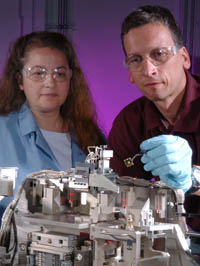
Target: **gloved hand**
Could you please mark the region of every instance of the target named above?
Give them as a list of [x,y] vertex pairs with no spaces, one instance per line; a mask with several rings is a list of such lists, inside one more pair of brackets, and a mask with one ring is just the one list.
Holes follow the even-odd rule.
[[142,163],[144,163],[144,171],[151,171],[152,175],[159,176],[161,181],[173,188],[179,188],[186,192],[191,188],[192,184],[191,173],[192,175],[192,151],[187,141],[180,137],[172,135],[162,135],[155,137],[151,138],[142,142],[140,146],[141,150],[144,151],[144,155],[141,158]]

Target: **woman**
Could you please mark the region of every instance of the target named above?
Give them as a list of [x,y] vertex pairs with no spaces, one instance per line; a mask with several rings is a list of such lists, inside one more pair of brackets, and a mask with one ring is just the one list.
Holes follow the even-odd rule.
[[[89,90],[79,65],[73,48],[70,42],[64,35],[54,32],[34,32],[19,38],[14,44],[6,63],[1,82],[0,93],[0,145],[1,149],[0,156],[0,167],[18,167],[18,175],[16,180],[15,193],[21,181],[30,173],[44,169],[64,170],[75,166],[75,162],[84,162],[87,151],[87,146],[104,144],[105,140],[97,125],[96,118],[96,114]],[[0,206],[4,209],[7,205],[10,198],[2,200]]]

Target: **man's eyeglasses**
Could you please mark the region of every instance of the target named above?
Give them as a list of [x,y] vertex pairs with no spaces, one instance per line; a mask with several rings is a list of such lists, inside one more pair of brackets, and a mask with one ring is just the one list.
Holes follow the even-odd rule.
[[62,82],[67,80],[71,78],[72,74],[72,73],[71,69],[63,67],[56,68],[51,71],[47,71],[47,70],[45,67],[35,66],[33,67],[32,67],[25,69],[22,70],[22,74],[26,77],[34,81],[42,82],[46,80],[50,74],[51,74],[54,79],[59,82]]
[[141,55],[136,54],[132,54],[127,56],[124,61],[124,65],[134,72],[141,71],[143,67],[143,65],[144,57],[146,57],[154,66],[158,66],[165,63],[176,54],[179,49],[175,46],[170,46],[168,47],[156,48],[150,51],[150,53],[144,56]]

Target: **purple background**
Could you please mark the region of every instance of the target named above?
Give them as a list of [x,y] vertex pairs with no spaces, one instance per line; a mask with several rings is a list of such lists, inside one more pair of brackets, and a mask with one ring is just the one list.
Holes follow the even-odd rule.
[[[67,0],[66,16],[71,24],[73,25],[73,29],[70,33],[80,63],[84,72],[93,96],[94,101],[96,105],[99,119],[99,124],[107,135],[112,125],[113,120],[123,107],[141,95],[137,88],[128,82],[128,72],[123,66],[124,55],[121,47],[120,32],[121,24],[124,18],[134,9],[139,6],[148,4],[165,6],[171,10],[179,24],[183,32],[185,42],[194,62],[196,69],[200,66],[199,62],[200,46],[200,17],[199,13],[200,7],[200,0],[178,0],[174,1],[164,0]],[[1,2],[0,15],[0,32],[1,36],[0,69],[2,69],[5,61],[9,45],[19,36],[30,32],[34,30],[41,30],[45,29],[45,14],[47,14],[53,22],[61,16],[55,6],[62,0],[24,0],[7,0]],[[48,10],[45,4],[48,3]]]
[[[75,11],[75,17],[77,28],[73,35],[73,41],[81,64],[92,92],[97,109],[100,121],[99,122],[105,133],[107,135],[112,125],[113,120],[123,107],[140,96],[141,94],[134,85],[129,83],[128,76],[128,72],[123,65],[124,54],[122,49],[120,37],[121,24],[123,20],[133,9],[139,5],[148,4],[161,4],[166,6],[169,5],[168,1],[131,1],[127,0],[115,1],[109,0],[96,1],[84,0],[77,5]],[[179,1],[177,1],[173,4],[170,0],[170,9],[175,14],[175,10],[179,10]]]

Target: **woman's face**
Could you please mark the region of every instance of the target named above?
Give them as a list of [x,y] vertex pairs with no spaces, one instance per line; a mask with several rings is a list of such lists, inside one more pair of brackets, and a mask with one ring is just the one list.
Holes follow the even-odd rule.
[[20,89],[24,91],[28,105],[33,113],[58,113],[61,107],[65,101],[68,95],[70,85],[71,73],[65,54],[59,50],[46,47],[44,48],[34,48],[28,52],[25,57],[25,63],[23,71],[23,76],[22,81],[20,85]]

